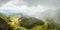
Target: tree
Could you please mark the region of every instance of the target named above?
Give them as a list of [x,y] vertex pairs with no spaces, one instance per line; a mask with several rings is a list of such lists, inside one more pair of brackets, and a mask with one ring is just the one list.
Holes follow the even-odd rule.
[[44,26],[44,22],[43,21],[36,18],[27,16],[24,16],[20,18],[20,26],[24,27],[28,29],[30,29],[38,25],[42,26],[43,24]]

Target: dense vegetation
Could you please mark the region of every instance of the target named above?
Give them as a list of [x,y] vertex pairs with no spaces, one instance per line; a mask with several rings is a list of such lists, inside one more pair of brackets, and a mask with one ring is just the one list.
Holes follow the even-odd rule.
[[[42,20],[38,19],[34,17],[27,16],[18,14],[14,14],[7,16],[4,14],[0,14],[0,30],[60,30],[60,26],[59,28],[56,24],[55,26],[55,23],[51,17],[50,18],[46,18]],[[3,28],[3,26],[4,26],[4,27]]]

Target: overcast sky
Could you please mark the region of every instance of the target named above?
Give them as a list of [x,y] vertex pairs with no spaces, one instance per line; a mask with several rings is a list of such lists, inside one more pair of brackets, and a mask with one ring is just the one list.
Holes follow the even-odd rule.
[[36,13],[40,13],[45,11],[49,9],[55,9],[60,8],[60,0],[0,0],[0,12],[7,13],[7,14],[12,13],[19,13],[19,12],[29,15],[36,15]]

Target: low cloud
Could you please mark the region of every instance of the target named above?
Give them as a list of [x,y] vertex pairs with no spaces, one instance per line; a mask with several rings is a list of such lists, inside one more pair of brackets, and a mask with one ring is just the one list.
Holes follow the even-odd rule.
[[[14,13],[14,11],[19,13],[20,12],[24,13],[28,15],[37,16],[38,14],[36,13],[40,13],[45,11],[49,9],[55,9],[60,8],[60,2],[59,4],[60,1],[58,0],[3,0],[5,1],[1,1],[0,5],[1,3],[2,5],[0,8],[1,13],[2,12],[11,11],[9,12],[13,11]],[[7,3],[4,3],[5,2]]]

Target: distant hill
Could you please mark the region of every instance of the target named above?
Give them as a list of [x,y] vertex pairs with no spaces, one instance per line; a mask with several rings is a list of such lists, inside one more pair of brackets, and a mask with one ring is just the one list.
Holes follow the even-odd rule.
[[59,25],[60,27],[60,9],[52,9],[54,10],[50,9],[48,10],[47,10],[43,12],[40,14],[42,16],[39,18],[46,19],[44,18],[50,19],[48,18],[54,19],[50,21],[54,21],[58,27]]
[[44,22],[41,20],[34,17],[29,16],[21,14],[18,14],[14,13],[16,14],[11,14],[8,18],[12,21],[16,22],[18,25],[18,21],[19,21],[20,26],[27,28],[32,28],[37,25],[44,25]]

